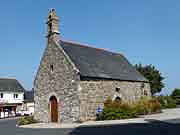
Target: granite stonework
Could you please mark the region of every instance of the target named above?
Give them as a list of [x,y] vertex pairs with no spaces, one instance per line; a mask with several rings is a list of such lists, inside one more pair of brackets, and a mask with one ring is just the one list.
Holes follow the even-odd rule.
[[[35,118],[40,121],[45,122],[49,122],[51,121],[49,105],[49,101],[51,96],[56,96],[56,97],[58,101],[58,122],[64,122],[75,121],[79,120],[79,111],[80,103],[78,93],[78,86],[79,78],[77,70],[75,68],[71,62],[60,47],[54,43],[50,44],[48,44],[42,59],[36,78],[34,82],[35,102]],[[52,69],[52,65],[53,67],[53,71],[51,71]]]
[[[83,81],[80,80],[80,76],[77,69],[62,49],[61,47],[54,43],[48,44],[42,59],[36,78],[34,82],[35,98],[35,118],[43,122],[51,122],[50,112],[49,105],[49,101],[51,96],[56,96],[58,103],[58,122],[63,123],[70,123],[80,121],[92,120],[96,118],[96,111],[97,107],[101,106],[103,107],[104,102],[109,96],[113,101],[117,97],[121,98],[122,102],[132,103],[136,101],[146,94],[146,96],[151,96],[149,83],[141,82],[135,82],[112,80],[104,80],[102,79]],[[53,64],[53,72],[51,67]]]
[[[51,96],[56,96],[58,103],[58,122],[63,123],[70,123],[80,121],[92,120],[96,118],[96,111],[97,107],[102,106],[105,100],[109,97],[113,100],[117,97],[121,98],[122,102],[132,103],[136,101],[146,94],[146,96],[151,96],[149,83],[141,82],[120,81],[114,80],[94,80],[84,81],[86,80],[81,81],[78,71],[74,65],[68,57],[64,52],[61,47],[53,43],[48,44],[41,62],[36,78],[34,82],[35,102],[35,118],[43,122],[51,122],[50,112],[49,105],[49,101]],[[51,67],[53,64],[53,72]]]
[[96,119],[95,118],[97,112],[96,111],[99,106],[102,106],[103,108],[104,102],[107,98],[112,98],[110,99],[114,100],[118,97],[124,102],[129,103],[133,103],[137,101],[143,96],[151,96],[149,83],[139,82],[118,81],[104,80],[98,80],[94,81],[93,80],[89,81],[81,81],[79,87],[80,91],[81,89],[80,99],[81,103],[80,110],[81,120],[83,121]]
[[[138,100],[142,96],[151,96],[149,83],[147,81],[143,81],[144,79],[140,81],[125,81],[114,79],[105,79],[97,77],[92,78],[88,78],[89,76],[84,77],[79,70],[82,68],[78,68],[77,63],[73,63],[69,56],[62,47],[62,42],[60,42],[58,28],[58,18],[55,13],[54,9],[51,9],[48,17],[48,21],[47,46],[43,55],[36,77],[34,81],[34,91],[35,111],[34,115],[36,119],[40,121],[45,123],[53,121],[50,117],[54,116],[51,110],[50,98],[55,96],[57,100],[58,107],[58,123],[71,123],[79,121],[84,121],[91,120],[96,118],[96,111],[97,107],[102,106],[103,108],[104,101],[109,97],[114,101],[117,97],[123,101],[123,102],[132,103]],[[127,67],[122,73],[127,72],[133,72],[130,77],[134,78],[135,74],[139,76],[137,77],[143,78],[140,74],[136,73],[131,67],[126,72]],[[95,71],[91,68],[92,66],[87,61],[83,61],[87,64],[89,64],[87,71]],[[108,59],[112,55],[116,55],[112,53],[103,51],[104,56],[108,54]],[[90,60],[95,62],[92,64],[98,63],[95,58]],[[78,54],[77,60],[82,56]],[[89,53],[93,50],[89,48],[90,52],[86,52]],[[89,47],[82,47],[87,49]],[[132,65],[126,64],[130,67]],[[95,49],[97,53],[98,49]],[[123,57],[118,55],[116,56]],[[109,65],[106,66],[109,67]]]

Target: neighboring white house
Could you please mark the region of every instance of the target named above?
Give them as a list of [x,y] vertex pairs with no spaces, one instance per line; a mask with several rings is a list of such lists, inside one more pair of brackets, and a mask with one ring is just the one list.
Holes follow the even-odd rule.
[[16,112],[21,110],[22,109],[22,105],[24,98],[24,93],[25,89],[22,86],[16,79],[4,78],[0,78],[0,118],[4,117],[8,117],[6,116],[9,115],[14,116]]
[[23,108],[23,113],[25,114],[32,115],[34,112],[34,91],[33,90],[31,91],[25,91],[24,95]]

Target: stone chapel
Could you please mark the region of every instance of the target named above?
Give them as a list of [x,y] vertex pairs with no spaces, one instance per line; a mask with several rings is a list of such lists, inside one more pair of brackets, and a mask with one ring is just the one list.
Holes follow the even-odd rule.
[[124,102],[132,103],[138,100],[142,96],[151,96],[150,87],[149,81],[137,71],[135,69],[122,54],[118,53],[111,52],[103,49],[95,48],[85,44],[62,40],[60,35],[58,26],[59,24],[59,20],[56,14],[54,9],[51,9],[48,16],[47,26],[48,30],[47,35],[47,45],[40,63],[34,82],[34,89],[35,111],[35,118],[43,122],[74,123],[72,122],[92,120],[96,118],[97,107],[103,107],[104,101],[109,97],[113,100],[120,100]]

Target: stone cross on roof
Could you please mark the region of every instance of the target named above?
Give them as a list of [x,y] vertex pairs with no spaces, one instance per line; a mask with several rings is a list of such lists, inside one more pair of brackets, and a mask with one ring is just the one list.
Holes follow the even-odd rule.
[[58,24],[59,26],[59,20],[57,15],[56,14],[54,9],[50,9],[49,16],[48,14],[48,19],[47,23],[48,27],[47,37],[52,36],[50,35],[58,34],[59,36],[59,29],[58,31],[59,27]]

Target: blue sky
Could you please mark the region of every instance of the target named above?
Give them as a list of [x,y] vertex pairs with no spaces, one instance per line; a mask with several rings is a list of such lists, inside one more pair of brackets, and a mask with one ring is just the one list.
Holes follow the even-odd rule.
[[0,8],[0,64],[0,77],[16,77],[23,85],[26,89],[31,90],[35,75],[46,44],[46,23],[45,25],[49,8],[55,8],[58,16],[60,17],[60,32],[63,39],[71,40],[89,44],[93,46],[106,49],[124,54],[132,64],[140,63],[145,64],[152,64],[161,71],[164,77],[166,78],[164,82],[166,86],[163,91],[164,94],[168,94],[173,88],[180,87],[180,25],[180,0],[99,0],[7,0],[5,1],[1,1]]

